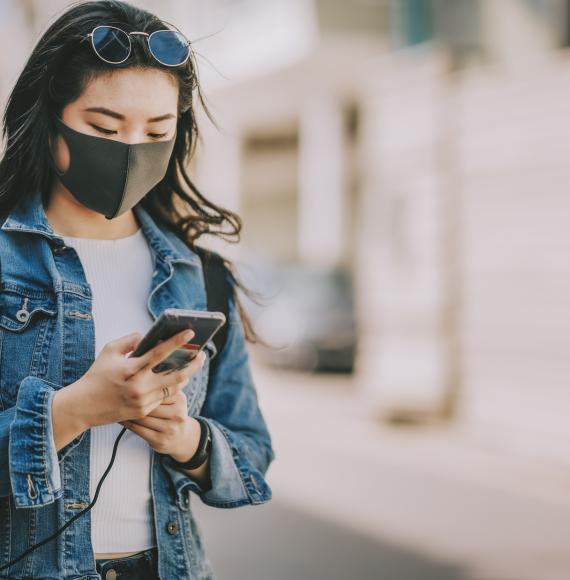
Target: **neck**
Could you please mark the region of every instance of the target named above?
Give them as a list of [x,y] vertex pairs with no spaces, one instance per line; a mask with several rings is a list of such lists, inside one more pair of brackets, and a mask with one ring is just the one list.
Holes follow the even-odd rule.
[[49,198],[49,205],[44,208],[46,216],[55,233],[64,236],[68,236],[99,239],[118,239],[134,234],[139,229],[139,225],[132,210],[127,211],[113,219],[109,220],[103,215],[80,204],[68,190],[60,184],[53,189]]

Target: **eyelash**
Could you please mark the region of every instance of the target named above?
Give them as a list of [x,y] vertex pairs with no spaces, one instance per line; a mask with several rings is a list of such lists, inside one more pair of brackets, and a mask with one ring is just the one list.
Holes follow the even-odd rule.
[[[97,126],[93,124],[91,124],[92,127],[103,134],[108,135],[114,134],[117,132],[115,131],[107,130]],[[167,135],[167,133],[163,133],[161,134],[150,134],[148,135],[152,138],[158,139],[163,137]]]

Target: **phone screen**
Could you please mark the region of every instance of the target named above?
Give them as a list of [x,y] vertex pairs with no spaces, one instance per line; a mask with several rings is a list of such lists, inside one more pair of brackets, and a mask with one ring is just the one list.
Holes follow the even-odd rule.
[[152,368],[154,373],[176,370],[187,365],[225,323],[225,315],[221,312],[213,312],[170,308],[163,311],[146,334],[137,347],[129,356],[140,356],[158,344],[184,329],[193,329],[195,333],[191,340],[174,351],[165,359]]

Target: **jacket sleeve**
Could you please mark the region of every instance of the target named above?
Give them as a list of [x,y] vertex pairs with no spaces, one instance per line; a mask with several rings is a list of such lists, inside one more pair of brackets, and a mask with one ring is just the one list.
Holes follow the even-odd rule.
[[4,497],[12,493],[17,507],[22,508],[39,507],[53,502],[63,495],[60,470],[60,462],[67,453],[78,444],[83,434],[77,437],[58,452],[56,449],[53,435],[52,408],[53,398],[58,386],[46,380],[31,376],[27,376],[21,381],[15,405],[0,413],[0,496]]
[[210,485],[208,489],[204,489],[186,474],[177,470],[166,455],[164,463],[174,482],[180,501],[185,502],[184,494],[188,488],[197,493],[205,504],[215,507],[231,508],[249,504],[261,504],[271,499],[273,493],[265,480],[266,472],[275,455],[267,426],[259,406],[250,368],[242,322],[232,296],[229,306],[227,342],[221,352],[215,355],[220,357],[216,367],[210,377],[205,401],[200,415],[207,420],[212,430],[212,443],[210,455]]

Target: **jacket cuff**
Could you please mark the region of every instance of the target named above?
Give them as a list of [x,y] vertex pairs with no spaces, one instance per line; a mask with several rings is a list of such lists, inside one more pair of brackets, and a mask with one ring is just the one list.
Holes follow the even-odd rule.
[[271,491],[263,476],[251,463],[244,454],[234,433],[212,418],[201,417],[209,423],[212,433],[212,442],[209,462],[211,489],[203,490],[201,486],[185,473],[176,469],[165,455],[163,463],[173,481],[177,496],[178,505],[184,509],[188,507],[187,495],[189,490],[199,495],[205,504],[215,507],[231,508],[251,504],[263,503],[271,499]]
[[59,462],[53,435],[52,404],[56,389],[46,380],[28,376],[22,380],[17,396],[14,419],[10,427],[9,452],[10,480],[16,507],[25,508],[41,506],[52,503],[63,495]]

